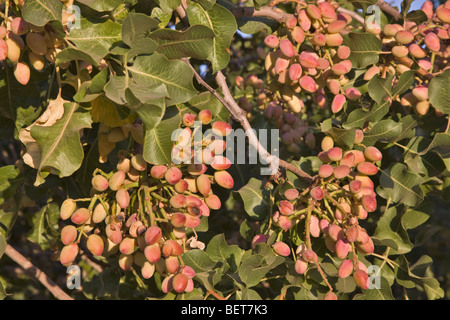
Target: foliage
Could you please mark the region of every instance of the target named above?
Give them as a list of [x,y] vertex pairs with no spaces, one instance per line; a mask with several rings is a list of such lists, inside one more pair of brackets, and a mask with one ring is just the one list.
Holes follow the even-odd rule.
[[[29,0],[0,2],[0,115],[2,152],[0,166],[0,299],[51,298],[42,288],[11,276],[13,263],[4,252],[8,245],[17,247],[74,299],[229,299],[236,300],[281,299],[311,300],[324,299],[444,299],[448,286],[448,207],[450,182],[449,89],[450,0],[436,8],[427,0],[420,10],[410,11],[411,1],[403,1],[400,21],[388,10],[380,12],[375,24],[367,13],[368,4],[377,1],[246,1],[243,8],[241,2],[228,0],[90,1]],[[279,134],[278,145],[266,148],[282,161],[272,175],[260,174],[268,164],[251,162],[257,144],[251,135],[243,146],[232,138],[242,127]],[[82,290],[66,289],[66,267],[74,264],[83,268]]]

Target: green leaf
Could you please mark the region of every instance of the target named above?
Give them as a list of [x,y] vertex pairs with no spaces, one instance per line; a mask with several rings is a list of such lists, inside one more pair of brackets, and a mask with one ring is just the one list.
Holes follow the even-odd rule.
[[381,141],[389,142],[396,139],[400,134],[402,130],[402,123],[393,121],[394,120],[388,119],[386,120],[382,120],[376,123],[368,132],[364,133],[364,138],[362,143],[366,145],[374,145],[378,141],[383,140]]
[[344,128],[362,128],[366,122],[375,122],[381,120],[389,111],[390,105],[390,101],[386,101],[381,104],[374,104],[370,110],[356,109],[351,112],[348,117],[346,122],[343,125]]
[[206,252],[212,260],[219,261],[225,261],[230,265],[232,272],[236,271],[241,261],[244,251],[236,245],[230,245],[226,242],[224,234],[220,234],[213,237],[209,242],[207,247]]
[[189,57],[201,60],[206,59],[209,57],[213,49],[214,39],[215,35],[213,31],[207,27],[199,25],[195,25],[184,31],[179,31],[168,29],[162,29],[152,32],[148,37],[158,43],[157,51],[163,54],[170,59],[176,59],[185,57]]
[[401,219],[402,224],[405,229],[413,229],[423,224],[429,219],[430,215],[429,213],[432,211],[431,203],[427,199],[421,203],[419,207],[413,208],[409,208],[403,215]]
[[247,184],[237,191],[240,195],[243,201],[245,210],[249,217],[255,220],[261,221],[265,218],[268,212],[268,205],[270,194],[270,192],[264,188],[264,182],[255,178],[251,178]]
[[225,68],[228,64],[230,60],[230,56],[228,50],[233,36],[237,29],[237,23],[232,13],[220,5],[216,4],[209,10],[205,10],[201,5],[195,3],[187,7],[188,18],[193,26],[197,24],[205,26],[213,30],[216,37],[213,40],[213,49],[207,60],[212,61],[213,73]]
[[374,236],[372,238],[375,243],[385,246],[392,247],[391,254],[403,254],[409,252],[413,248],[413,244],[411,243],[407,232],[402,223],[401,217],[398,212],[396,207],[390,207],[385,211],[383,215],[378,222],[377,225]]
[[382,173],[380,179],[380,185],[389,195],[394,203],[402,203],[409,206],[417,206],[423,199],[423,193],[419,186],[424,180],[417,174],[408,170],[406,166],[400,163],[394,163],[384,170],[379,169]]
[[92,121],[90,113],[85,111],[76,103],[64,103],[64,115],[51,126],[47,127],[36,125],[32,127],[30,132],[32,137],[36,140],[40,150],[41,156],[36,179],[35,186],[41,185],[44,181],[44,174],[48,174],[49,171],[62,177],[66,177],[72,175],[81,165],[84,155],[83,148],[80,141],[80,130],[86,128],[90,128]]
[[407,13],[406,18],[409,21],[415,22],[418,25],[428,20],[428,18],[424,11],[420,10],[414,10]]
[[42,209],[35,213],[30,217],[30,224],[32,228],[27,235],[27,239],[32,242],[37,244],[44,250],[49,248],[52,238],[55,239],[53,235],[55,228],[57,228],[59,216],[59,206],[55,203],[50,203],[45,205]]
[[343,45],[350,47],[351,53],[349,59],[352,63],[353,68],[364,68],[370,65],[377,63],[379,59],[379,55],[381,51],[382,47],[381,40],[376,37],[375,35],[366,33],[355,33],[351,32],[343,37],[344,39]]
[[[173,162],[171,158],[173,145],[172,136],[173,132],[179,128],[181,124],[181,116],[176,107],[167,108],[164,118],[156,125],[150,129],[145,128],[145,135],[143,156],[146,161],[151,164],[169,164]],[[150,114],[146,114],[147,118],[144,123],[147,125],[158,118],[160,110],[158,109]],[[139,115],[143,113],[138,110]],[[149,108],[153,108],[155,106],[149,106]]]
[[127,1],[117,0],[78,0],[76,1],[87,6],[98,12],[112,11],[113,10],[121,4]]
[[365,299],[368,300],[394,300],[394,298],[392,294],[391,287],[388,281],[382,277],[380,277],[380,287],[378,288],[375,286],[366,290],[362,290],[365,295]]
[[[0,260],[3,255],[6,249],[7,244],[4,235],[0,233]],[[0,283],[1,285],[1,281]]]
[[[424,290],[429,300],[440,299],[444,297],[444,292],[440,286],[439,282],[435,279],[431,277],[419,276],[413,273],[414,269],[413,267],[410,268],[407,260],[404,255],[400,255],[395,261],[397,265],[395,269],[397,282],[401,285],[410,288],[419,287]],[[425,266],[429,265],[431,259],[426,256],[420,259],[416,264],[418,271],[422,273],[423,267],[423,261],[426,261]]]
[[136,42],[145,38],[146,34],[151,30],[158,28],[158,21],[144,14],[140,13],[129,13],[124,21],[122,25],[122,41],[131,47],[133,47]]
[[56,58],[56,65],[58,66],[65,63],[70,62],[74,60],[82,60],[90,63],[97,68],[99,60],[103,58],[104,54],[104,50],[100,47],[94,47],[92,51],[88,53],[80,50],[76,48],[69,47],[57,53]]
[[216,2],[216,0],[193,0],[193,2],[195,2],[199,4],[206,10],[208,10],[212,8],[212,7]]
[[[194,249],[186,252],[182,255],[183,262],[187,265],[194,269],[195,273],[196,273],[194,278],[200,281],[204,285],[207,290],[213,289],[215,284],[220,280],[221,276],[215,269],[219,266],[219,263],[210,258],[207,253],[203,251],[198,249]],[[219,274],[220,278],[219,279],[216,275]]]
[[20,170],[13,165],[9,165],[0,168],[0,205],[15,195],[19,186],[22,181]]
[[255,254],[257,255],[252,255],[243,261],[239,269],[238,274],[241,279],[248,287],[252,287],[260,283],[260,282],[264,277],[267,273],[279,265],[284,262],[285,259],[280,256],[270,255],[262,256],[264,255]]
[[95,61],[100,62],[102,58],[106,56],[112,48],[114,44],[119,44],[122,39],[121,35],[122,29],[121,25],[108,19],[107,21],[103,20],[97,21],[85,19],[80,19],[81,28],[79,29],[72,28],[69,35],[65,38],[72,42],[76,47],[78,49],[91,56]]
[[392,91],[392,81],[394,77],[394,75],[390,74],[385,78],[383,78],[378,75],[375,76],[369,81],[368,86],[371,89],[368,91],[370,96],[377,104],[381,104],[385,99],[386,98],[392,98],[391,89]]
[[27,0],[24,5],[22,9],[22,17],[28,22],[37,26],[42,26],[46,25],[50,21],[57,20],[61,21],[62,17],[63,4],[57,0]]
[[428,93],[430,101],[433,107],[445,114],[450,114],[450,89],[448,84],[450,83],[450,69],[447,69],[442,73],[433,77],[429,84]]
[[193,85],[193,72],[187,64],[179,60],[169,60],[163,55],[156,52],[148,56],[138,56],[135,60],[134,65],[129,67],[132,76],[137,85],[144,87],[152,87],[161,83],[165,85],[169,96],[166,100],[168,106],[175,104],[182,103],[187,101],[196,95],[197,91]]
[[337,146],[348,147],[346,148],[351,149],[353,146],[355,139],[356,130],[354,128],[346,129],[338,128],[334,127],[326,131],[323,131],[332,137],[334,141]]

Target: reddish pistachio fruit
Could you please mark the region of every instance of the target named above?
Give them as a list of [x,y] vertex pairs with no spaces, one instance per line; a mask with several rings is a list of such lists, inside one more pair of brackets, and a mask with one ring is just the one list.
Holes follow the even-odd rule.
[[119,189],[116,193],[116,200],[118,205],[123,209],[127,208],[130,202],[130,196],[127,190],[125,189]]
[[156,243],[145,247],[144,252],[144,254],[147,260],[151,263],[155,263],[159,261],[161,257],[161,249],[159,245],[159,244]]
[[300,79],[300,78],[302,74],[302,68],[300,64],[296,63],[294,64],[292,64],[289,68],[289,77],[292,81],[296,81],[296,80]]
[[350,100],[356,100],[360,98],[361,98],[361,94],[359,90],[355,88],[351,87],[353,88],[347,88],[345,91],[345,96]]
[[66,220],[70,218],[76,209],[76,204],[74,200],[70,198],[69,198],[65,200],[64,200],[60,208],[60,216],[62,220]]
[[295,41],[299,44],[303,43],[305,39],[305,34],[302,28],[297,26],[295,26],[291,32],[291,35],[294,41]]
[[321,13],[319,9],[319,8],[314,5],[311,4],[307,6],[306,11],[307,15],[313,19],[317,20],[321,18]]
[[2,61],[6,60],[8,53],[8,46],[6,41],[2,38],[0,38],[0,61]]
[[400,30],[395,34],[395,38],[398,43],[403,44],[407,44],[411,43],[414,39],[414,35],[412,32],[404,30]]
[[355,132],[355,139],[354,143],[356,144],[360,144],[363,141],[364,137],[364,132],[362,130],[358,129]]
[[185,291],[188,284],[188,280],[187,276],[182,273],[178,273],[173,277],[172,284],[173,290],[177,292],[177,293],[181,293]]
[[370,146],[366,148],[365,149],[363,152],[364,156],[367,161],[376,162],[381,160],[382,158],[382,153],[376,147]]
[[104,244],[103,239],[99,236],[95,234],[92,234],[88,236],[86,243],[86,245],[89,251],[95,256],[99,256],[103,254],[104,248]]
[[289,256],[290,254],[290,247],[286,244],[284,242],[278,241],[272,245],[273,248],[276,253],[282,256]]
[[30,50],[34,52],[39,55],[44,55],[46,54],[48,50],[44,36],[38,33],[32,32],[26,34],[26,42]]
[[198,117],[199,121],[204,125],[207,125],[211,122],[212,118],[212,113],[210,110],[206,109],[202,110],[198,113]]
[[362,162],[357,165],[357,169],[359,173],[369,176],[374,175],[378,172],[378,167],[376,167],[373,163],[369,162]]
[[119,246],[119,251],[124,254],[126,254],[128,255],[133,253],[136,245],[136,240],[137,239],[125,237],[121,242]]
[[366,195],[362,197],[361,202],[364,209],[368,212],[372,212],[376,210],[377,204],[376,197],[372,195]]
[[346,234],[347,240],[350,242],[355,242],[357,239],[359,231],[357,226],[353,225],[348,228]]
[[218,196],[214,195],[215,194],[210,194],[205,198],[205,202],[208,207],[213,210],[217,210],[221,208],[221,202]]
[[165,241],[163,246],[162,251],[165,257],[172,256],[178,256],[182,254],[183,253],[183,249],[179,243],[177,241],[173,240],[168,240],[166,241]]
[[286,200],[281,200],[279,203],[279,210],[281,214],[286,215],[291,215],[293,212],[293,204],[290,202]]
[[316,253],[312,250],[310,249],[308,249],[302,252],[302,258],[306,261],[311,263],[315,263],[313,262],[317,261],[317,257]]
[[319,170],[318,175],[323,178],[327,178],[331,176],[333,173],[334,169],[331,165],[327,164],[324,164],[320,166]]
[[232,128],[231,125],[223,121],[217,121],[212,124],[212,132],[218,136],[222,136],[222,137],[226,136],[230,133]]
[[324,194],[323,190],[319,187],[314,187],[314,188],[310,190],[310,194],[312,198],[318,201],[322,200],[324,196]]
[[408,47],[409,53],[409,54],[415,58],[421,59],[422,58],[426,57],[426,53],[425,50],[415,43],[413,43]]
[[182,122],[184,126],[188,127],[192,127],[193,126],[196,119],[196,115],[191,113],[185,113],[182,118]]
[[183,213],[177,212],[176,212],[172,214],[171,219],[171,223],[175,228],[179,228],[184,226],[186,221],[186,217]]
[[214,180],[222,187],[228,189],[232,189],[234,185],[234,181],[231,175],[226,171],[216,171],[214,174]]
[[108,224],[106,227],[105,231],[108,238],[113,243],[119,245],[122,240],[122,234],[120,228],[116,225]]
[[284,39],[280,41],[280,49],[284,56],[285,55],[287,57],[294,57],[296,53],[296,51],[289,39]]
[[308,266],[308,262],[307,262],[300,257],[296,260],[295,265],[295,269],[296,273],[300,274],[304,274],[307,270]]
[[299,195],[299,191],[297,189],[291,188],[293,189],[289,189],[284,192],[284,196],[287,200],[291,201],[296,199]]
[[189,186],[187,181],[183,179],[182,179],[174,185],[174,188],[177,193],[183,193],[188,189],[188,185]]
[[332,161],[336,161],[336,162],[341,160],[342,158],[342,149],[339,147],[334,147],[327,151],[328,158]]
[[381,69],[377,66],[372,66],[366,71],[363,78],[367,81],[371,80],[375,75],[379,74],[380,70]]
[[210,164],[213,169],[218,170],[227,170],[231,165],[231,161],[227,158],[223,156],[217,155],[216,156],[215,155],[211,164]]
[[338,298],[335,293],[334,293],[330,291],[328,292],[327,293],[324,298],[324,300],[338,300]]
[[345,153],[339,163],[340,165],[344,165],[350,167],[350,168],[354,166],[355,164],[355,155],[352,153]]
[[109,188],[114,191],[115,191],[119,190],[122,186],[125,180],[126,176],[125,172],[121,171],[118,171],[114,173],[109,180]]
[[91,182],[94,189],[100,192],[106,191],[108,189],[109,185],[108,181],[104,176],[100,175],[96,175],[92,178]]
[[182,176],[182,173],[180,169],[176,167],[171,167],[166,171],[165,176],[164,174],[165,179],[169,184],[174,185],[181,180]]
[[316,216],[312,215],[310,221],[310,233],[312,237],[318,238],[320,235],[321,230],[320,227],[318,218]]
[[166,269],[168,273],[175,274],[179,269],[179,261],[177,257],[173,256],[170,256],[165,259],[165,263]]
[[363,254],[369,254],[373,253],[374,249],[374,244],[371,238],[369,236],[369,239],[367,243],[363,243],[357,242],[356,245],[356,249]]
[[360,270],[356,270],[353,274],[353,277],[356,283],[360,288],[365,289],[365,290],[369,288],[368,283],[368,275],[365,271],[358,269]]
[[413,88],[412,93],[417,100],[420,101],[426,101],[428,98],[428,88],[424,86],[415,86],[417,87]]
[[334,241],[338,241],[338,239],[340,239],[344,237],[344,235],[342,229],[342,228],[335,224],[332,224],[328,226],[328,236]]
[[343,38],[339,33],[336,33],[332,34],[325,34],[325,37],[326,43],[328,46],[335,47],[340,46],[343,42]]
[[209,179],[208,175],[203,174],[199,176],[198,176],[196,180],[196,183],[198,191],[204,196],[206,197],[210,192],[211,190],[211,183]]
[[277,36],[273,35],[270,35],[266,37],[264,41],[265,45],[269,47],[270,48],[277,48],[279,44],[279,40]]
[[136,169],[138,171],[145,171],[147,168],[147,163],[144,159],[142,154],[135,154],[131,159],[131,163],[132,167]]
[[75,226],[71,225],[66,225],[61,231],[61,240],[64,245],[68,245],[72,243],[77,239],[78,233],[78,232]]
[[311,92],[311,93],[316,91],[317,90],[317,86],[316,83],[312,77],[308,76],[304,76],[299,79],[299,83],[302,89],[303,89],[306,91]]
[[337,179],[342,179],[346,177],[350,174],[350,167],[349,167],[345,165],[340,165],[335,168],[334,167],[333,176]]
[[29,30],[28,25],[25,20],[20,17],[15,17],[11,22],[11,31],[15,34],[20,36],[26,34],[28,31]]
[[394,57],[400,58],[408,56],[409,50],[406,46],[401,45],[399,46],[394,46],[391,50]]
[[343,60],[348,58],[350,56],[351,52],[350,48],[347,46],[340,46],[337,50],[337,54],[339,58]]
[[325,46],[326,42],[325,37],[325,35],[321,33],[316,33],[311,40],[310,40],[313,45],[318,46]]
[[349,189],[351,193],[355,194],[361,191],[362,187],[362,182],[358,180],[352,180],[349,184]]
[[79,248],[77,244],[73,243],[68,245],[67,245],[61,250],[60,257],[60,261],[62,265],[67,266],[71,264],[75,259],[78,254],[79,250]]
[[[327,26],[327,31],[330,33],[338,33],[347,26],[347,22],[343,20],[337,20],[331,23]],[[345,59],[344,57],[343,59]]]
[[120,254],[118,262],[119,266],[122,270],[126,271],[130,270],[133,264],[134,259],[132,255],[130,255]]
[[321,144],[321,148],[323,151],[327,151],[334,147],[334,141],[332,137],[330,136],[326,136],[322,139]]
[[447,6],[441,6],[436,9],[436,14],[439,19],[440,20],[445,23],[450,23],[450,8],[447,8]]
[[145,236],[144,236],[146,244],[150,245],[154,244],[158,242],[162,235],[162,231],[159,227],[155,226],[150,226],[145,233]]
[[315,68],[319,65],[318,60],[318,56],[314,53],[309,52],[305,51],[302,51],[299,56],[299,61],[303,68]]
[[73,213],[71,217],[71,221],[75,224],[80,225],[85,223],[91,218],[91,214],[88,209],[84,208],[79,208]]
[[337,19],[337,15],[335,10],[335,6],[334,8],[333,5],[328,2],[319,2],[318,5],[321,15],[324,19],[327,22],[331,22]]
[[18,62],[14,67],[14,75],[16,79],[20,84],[25,85],[29,82],[30,78],[30,69],[28,65],[24,63],[20,62]]
[[341,278],[346,278],[351,275],[351,274],[353,271],[353,264],[352,260],[348,260],[350,259],[342,261],[338,271],[338,276]]
[[336,243],[336,253],[337,257],[341,259],[345,259],[351,249],[351,247],[347,240],[345,239],[338,239]]
[[173,196],[172,196],[169,202],[172,207],[177,209],[185,207],[187,203],[186,202],[186,196],[185,196],[181,194],[177,194]]
[[331,106],[331,109],[333,113],[337,113],[342,110],[343,107],[346,102],[346,96],[342,94],[337,94],[333,99]]
[[[17,63],[20,57],[21,51],[20,45],[16,41],[11,38],[5,39],[6,45],[5,47],[4,43],[2,47],[4,51],[6,46],[7,49],[7,58],[13,62],[13,63]],[[2,57],[4,54],[3,52]]]
[[151,176],[156,179],[162,179],[167,171],[167,167],[163,165],[156,165],[151,168],[150,173]]

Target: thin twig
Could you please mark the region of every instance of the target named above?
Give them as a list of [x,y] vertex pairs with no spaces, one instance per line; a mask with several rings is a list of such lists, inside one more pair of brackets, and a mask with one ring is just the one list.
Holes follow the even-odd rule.
[[53,295],[53,296],[59,300],[75,300],[67,294],[53,282],[53,280],[48,277],[45,273],[36,267],[26,258],[16,250],[12,246],[8,244],[6,247],[5,254],[18,264],[30,275],[34,277],[50,291]]

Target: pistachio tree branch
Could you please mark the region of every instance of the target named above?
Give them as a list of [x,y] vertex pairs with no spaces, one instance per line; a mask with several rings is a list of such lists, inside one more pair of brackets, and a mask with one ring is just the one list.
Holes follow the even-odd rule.
[[268,6],[264,6],[257,10],[253,7],[237,7],[232,9],[231,11],[236,18],[243,17],[262,17],[269,18],[276,21],[280,23],[284,22],[291,17],[295,16],[288,13],[277,11],[272,8]]
[[42,271],[36,267],[26,258],[16,250],[12,246],[8,244],[5,250],[5,254],[15,262],[21,266],[29,275],[34,277],[52,293],[54,297],[60,300],[75,300],[67,294],[59,287]]
[[396,9],[390,6],[389,4],[382,0],[378,0],[377,5],[378,7],[379,5],[380,9],[384,11],[390,15],[396,20],[401,20],[403,17],[401,13]]
[[193,71],[197,82],[204,87],[224,105],[236,121],[239,122],[246,133],[249,140],[250,145],[255,148],[263,161],[271,165],[274,165],[282,167],[294,173],[303,179],[311,183],[314,181],[314,178],[299,168],[269,153],[261,144],[246,117],[246,112],[240,108],[234,99],[228,87],[226,80],[226,78],[221,71],[218,71],[215,79],[223,95],[223,97],[213,88],[207,83],[203,79],[197,72],[190,63],[188,59],[182,59]]

